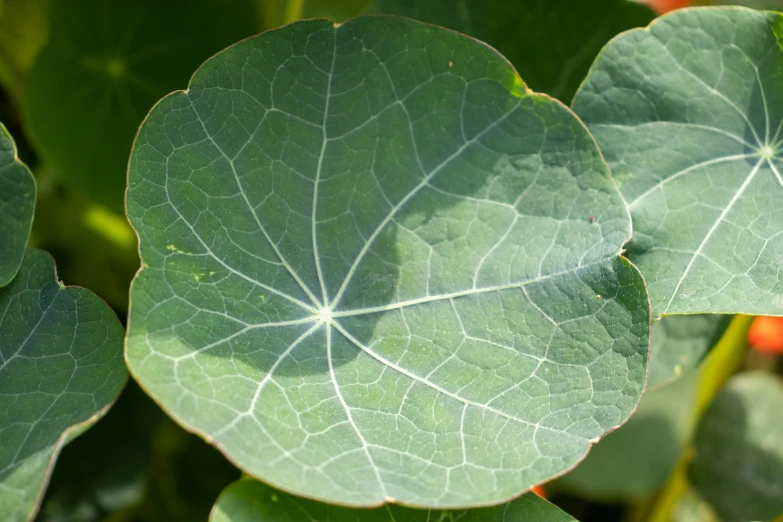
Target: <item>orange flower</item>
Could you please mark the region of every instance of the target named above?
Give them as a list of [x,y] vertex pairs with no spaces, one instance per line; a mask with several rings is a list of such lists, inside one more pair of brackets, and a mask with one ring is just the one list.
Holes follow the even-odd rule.
[[670,11],[692,5],[692,0],[647,0],[647,4],[654,10],[659,14],[663,14]]
[[748,343],[758,351],[765,353],[776,353],[783,354],[783,317],[757,317],[752,324],[748,334]]
[[531,493],[532,492],[541,498],[546,499],[546,495],[544,490],[542,486],[536,486],[531,489]]

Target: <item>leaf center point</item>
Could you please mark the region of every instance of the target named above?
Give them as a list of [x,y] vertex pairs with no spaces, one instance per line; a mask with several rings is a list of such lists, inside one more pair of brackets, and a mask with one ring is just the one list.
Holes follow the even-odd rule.
[[317,309],[317,316],[319,321],[326,324],[331,324],[333,316],[332,311],[330,307],[325,306]]
[[773,159],[775,152],[772,146],[770,145],[764,145],[759,151],[759,155],[760,155],[762,159],[769,160]]
[[118,79],[124,75],[126,68],[124,61],[120,58],[110,58],[106,64],[106,72],[109,77],[113,79]]

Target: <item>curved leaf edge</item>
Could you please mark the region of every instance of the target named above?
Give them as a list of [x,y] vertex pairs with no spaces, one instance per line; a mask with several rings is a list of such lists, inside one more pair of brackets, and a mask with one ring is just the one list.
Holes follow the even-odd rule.
[[[52,453],[48,461],[43,479],[26,519],[31,522],[35,519],[41,506],[59,455],[65,446],[93,426],[108,413],[124,390],[128,382],[127,373],[122,385],[113,399],[90,417],[83,421],[70,426],[61,433],[54,445]],[[59,280],[55,261],[52,255],[44,250],[28,248],[24,251],[35,251],[45,254],[51,261],[55,281],[62,290],[73,290],[87,292],[98,302],[110,310],[119,327],[122,328],[121,322],[113,309],[98,296],[86,288],[76,285],[65,285]]]
[[648,377],[644,392],[653,391],[658,390],[700,370],[705,361],[719,344],[724,337],[736,316],[742,314],[726,314],[712,313],[708,314],[694,313],[687,313],[685,314],[664,314],[658,319],[652,319],[652,324],[658,323],[663,319],[667,317],[686,317],[707,315],[716,316],[723,316],[710,341],[710,346],[705,352],[694,367],[678,375],[653,384],[649,384],[649,365],[648,368]]
[[[221,492],[212,507],[209,514],[209,522],[215,522],[225,514],[223,503],[228,500],[234,499],[241,500],[237,494],[249,488],[256,489],[259,487],[263,489],[271,489],[262,482],[252,478],[244,476],[228,484]],[[530,495],[529,502],[539,506],[551,509],[553,513],[559,515],[563,521],[568,520],[576,521],[570,515],[554,504],[543,498],[531,493],[526,493]],[[461,510],[427,509],[428,519],[429,521],[432,512],[459,511]],[[272,501],[276,502],[279,500],[277,495],[272,491]],[[372,513],[372,510],[360,510],[363,512]],[[394,520],[393,515],[389,513],[390,520]],[[503,521],[498,520],[497,522],[502,522],[506,520],[504,515]],[[468,512],[473,509],[467,508]],[[238,520],[235,522],[243,522]]]
[[[650,32],[653,27],[663,20],[673,16],[677,16],[686,12],[716,10],[747,12],[759,12],[759,10],[741,5],[697,5],[694,6],[679,8],[656,17],[646,26],[633,28],[619,33],[607,42],[597,55],[571,101],[569,108],[573,107],[573,103],[583,90],[594,71],[599,60],[605,53],[608,47],[618,40],[630,34],[638,32]],[[761,10],[761,12],[765,12],[783,14],[773,10]]]
[[317,502],[323,502],[340,507],[370,509],[391,505],[397,505],[418,509],[430,509],[430,506],[401,502],[397,499],[388,499],[375,503],[353,504],[317,497],[265,478],[258,477],[246,466],[236,459],[216,440],[203,430],[191,425],[171,409],[149,389],[136,373],[128,356],[128,344],[132,318],[133,292],[135,285],[147,265],[142,254],[141,235],[134,225],[128,213],[128,198],[130,190],[130,158],[136,147],[139,135],[153,113],[167,100],[177,95],[188,94],[194,78],[212,61],[233,48],[266,33],[306,22],[319,21],[329,22],[336,28],[355,19],[371,17],[408,20],[455,34],[484,46],[503,59],[514,74],[516,91],[511,91],[514,95],[535,97],[554,103],[572,115],[593,143],[601,162],[605,166],[613,186],[623,203],[629,224],[629,233],[616,255],[618,260],[640,278],[645,293],[648,318],[647,355],[645,359],[645,386],[628,415],[624,420],[598,437],[591,439],[584,454],[571,466],[541,482],[535,484],[529,489],[496,501],[450,506],[451,510],[469,509],[502,505],[513,501],[530,492],[532,488],[549,482],[569,473],[586,459],[593,446],[610,433],[622,427],[635,413],[646,387],[650,349],[650,329],[653,322],[651,301],[644,276],[638,268],[624,255],[625,247],[632,237],[632,222],[630,210],[595,138],[584,123],[568,105],[546,93],[535,92],[529,88],[511,62],[492,46],[478,39],[455,30],[401,16],[381,14],[363,14],[340,23],[320,18],[300,20],[282,26],[269,29],[238,41],[205,60],[192,74],[186,88],[173,91],[163,97],[152,106],[140,124],[133,141],[126,171],[126,187],[124,201],[125,217],[137,238],[137,249],[141,265],[132,279],[129,289],[128,316],[123,345],[124,360],[130,376],[156,405],[185,431],[202,439],[220,452],[226,460],[236,467],[246,476],[286,493]]
[[[32,206],[31,213],[27,230],[27,236],[25,240],[25,245],[29,240],[36,210],[37,196],[37,183],[31,170],[19,157],[17,144],[13,137],[4,124],[0,121],[0,137],[4,138],[10,141],[13,151],[14,161],[21,166],[28,176],[32,184],[33,190]],[[16,276],[23,261],[26,248],[22,248],[13,274],[6,280],[0,278],[0,288],[7,286]]]
[[31,522],[36,518],[44,499],[53,472],[58,458],[63,448],[68,444],[93,426],[107,414],[109,410],[113,407],[120,395],[124,390],[128,381],[127,376],[120,391],[109,404],[105,406],[88,419],[80,423],[75,424],[63,431],[54,446],[53,452],[48,461],[45,474],[39,490],[36,495],[31,509],[28,515],[28,520]]
[[[662,20],[685,12],[704,11],[715,11],[719,10],[741,12],[759,12],[776,14],[783,19],[783,12],[770,9],[761,10],[741,5],[696,5],[677,9],[656,17],[647,26],[634,28],[619,33],[607,42],[595,58],[586,75],[576,92],[568,108],[573,112],[573,104],[586,86],[598,63],[605,53],[608,47],[621,38],[637,32],[650,32],[654,26]],[[662,313],[657,317],[652,317],[651,326],[667,316],[677,316],[702,315],[698,312],[689,312],[685,313]],[[620,190],[620,195],[630,215],[630,206]],[[727,311],[723,312],[711,312],[711,314],[736,314],[742,312],[734,311]],[[610,177],[615,185],[619,188],[608,164]],[[603,153],[599,147],[602,159],[604,158]],[[629,238],[623,246],[627,245],[631,238]],[[588,134],[595,139],[588,129]],[[580,122],[585,123],[577,116]],[[773,313],[771,316],[778,316]],[[779,45],[783,45],[782,40]],[[783,316],[783,312],[779,316]]]

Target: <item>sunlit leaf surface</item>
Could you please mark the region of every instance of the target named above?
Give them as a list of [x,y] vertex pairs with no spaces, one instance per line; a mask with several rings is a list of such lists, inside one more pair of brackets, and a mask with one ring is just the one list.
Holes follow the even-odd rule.
[[649,288],[655,318],[663,314],[716,313],[783,315],[783,104],[783,49],[779,43],[783,30],[783,14],[733,7],[683,9],[658,19],[647,29],[630,31],[613,40],[601,53],[572,105],[596,138],[630,207],[633,218],[633,238],[628,247],[629,258],[641,269]]
[[648,301],[640,274],[618,255],[630,232],[630,217],[590,135],[567,108],[550,98],[528,93],[505,59],[483,44],[453,32],[401,18],[377,16],[355,19],[339,26],[323,21],[300,22],[241,42],[204,64],[185,91],[163,98],[141,128],[130,163],[128,214],[140,237],[143,268],[133,285],[127,360],[138,381],[175,419],[214,443],[243,470],[289,492],[345,504],[369,506],[398,501],[430,507],[453,507],[505,501],[572,467],[586,454],[592,441],[624,420],[635,406],[645,381],[649,328]]

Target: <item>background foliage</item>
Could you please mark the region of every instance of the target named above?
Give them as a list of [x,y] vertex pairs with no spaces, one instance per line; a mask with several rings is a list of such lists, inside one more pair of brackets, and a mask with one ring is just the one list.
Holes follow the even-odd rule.
[[[399,14],[466,33],[494,47],[510,61],[530,88],[570,104],[602,47],[623,30],[646,26],[656,15],[648,6],[623,0],[530,0],[521,10],[516,3],[499,0],[441,0],[426,2],[399,0],[213,0],[179,1],[95,0],[0,0],[0,119],[8,131],[0,139],[0,228],[14,230],[0,252],[0,287],[10,281],[8,265],[19,266],[34,199],[35,216],[29,245],[49,251],[57,262],[57,279],[87,288],[108,303],[124,326],[127,321],[130,283],[139,266],[137,239],[126,218],[124,204],[128,159],[139,124],[158,100],[173,90],[185,89],[196,67],[218,51],[249,36],[304,18],[322,17],[339,22],[364,13]],[[629,422],[603,439],[575,470],[544,486],[550,500],[570,514],[554,511],[545,502],[528,495],[501,509],[461,513],[459,520],[516,520],[513,513],[541,513],[541,520],[732,520],[771,520],[782,511],[783,460],[780,422],[775,422],[781,403],[779,356],[743,350],[750,319],[728,315],[667,317],[653,326],[647,391]],[[293,521],[354,516],[351,512],[300,499],[245,478],[219,451],[177,425],[132,381],[103,419],[63,449],[36,519],[44,521],[206,521],[216,501],[212,521],[280,520],[283,512]],[[578,101],[573,105],[595,133],[620,183],[629,157],[604,144],[598,127],[611,113]],[[112,356],[107,350],[101,362],[117,374],[106,388],[93,390],[102,406],[111,402],[121,385],[124,370]],[[656,297],[655,283],[651,291],[656,312],[777,312],[763,307],[666,308]],[[424,512],[395,507],[391,514],[383,510],[362,512],[360,520],[421,520]],[[636,66],[616,41],[597,68],[633,70]],[[635,228],[660,233],[655,206],[635,212]],[[757,83],[779,91],[780,77],[763,69]],[[34,253],[29,258],[46,265],[48,289],[58,293],[46,256]],[[659,101],[661,112],[684,113],[676,97]],[[710,102],[696,87],[682,80],[679,92]],[[647,161],[641,148],[636,158],[653,169],[669,168],[664,161]],[[755,8],[783,9],[780,2],[742,2]],[[658,10],[684,6],[687,2],[650,2]],[[98,406],[62,428],[105,411]],[[631,243],[630,256],[641,256],[645,244]],[[602,78],[594,76],[586,90],[600,91]],[[624,195],[632,200],[637,188],[619,183]],[[46,451],[58,452],[57,438],[48,437]],[[0,390],[9,390],[13,380],[1,374]],[[671,93],[668,76],[655,89]],[[753,119],[754,128],[764,137],[764,121]],[[723,283],[705,271],[704,281],[719,286]],[[1,288],[0,303],[18,290]],[[754,474],[739,481],[733,475],[736,469]],[[759,190],[752,204],[761,205],[767,190]],[[690,136],[681,143],[704,144],[700,136]],[[712,148],[725,153],[726,143],[715,141]],[[3,358],[10,345],[1,337]],[[738,136],[756,146],[753,135]],[[35,174],[35,188],[23,163]],[[750,371],[728,380],[737,369]],[[47,458],[36,471],[45,475]],[[743,489],[750,480],[758,487]]]

